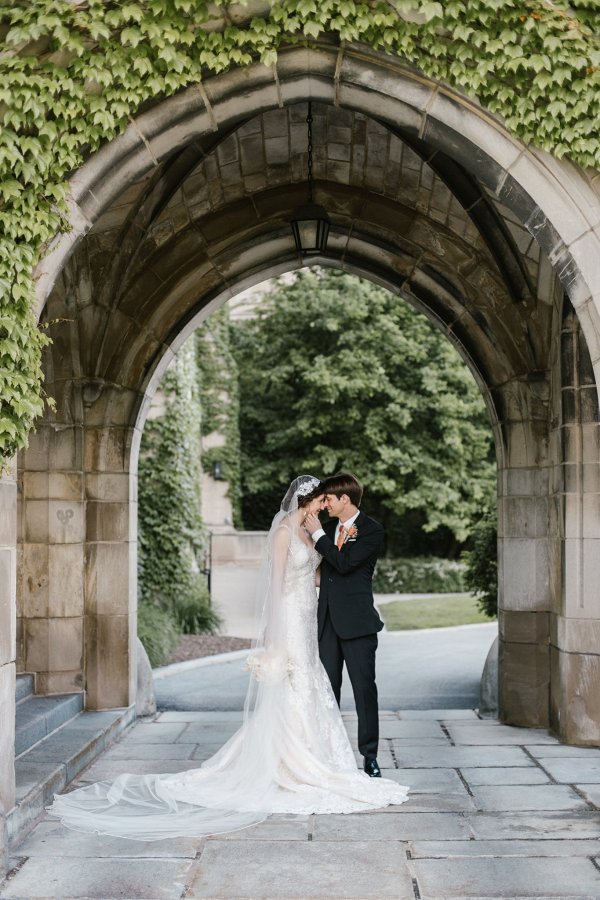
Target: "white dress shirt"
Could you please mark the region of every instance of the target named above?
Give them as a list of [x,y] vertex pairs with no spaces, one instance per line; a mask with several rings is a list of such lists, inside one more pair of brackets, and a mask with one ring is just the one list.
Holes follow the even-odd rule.
[[[357,510],[357,513],[343,523],[338,520],[334,536],[334,543],[337,545],[341,525],[343,524],[344,529],[347,530],[351,528],[359,514],[361,510]],[[312,536],[314,542],[316,543],[321,537],[325,535],[325,531],[321,528],[316,531]]]

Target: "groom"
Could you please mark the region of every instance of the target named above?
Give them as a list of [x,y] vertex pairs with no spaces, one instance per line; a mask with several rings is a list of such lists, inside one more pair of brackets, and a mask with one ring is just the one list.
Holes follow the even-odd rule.
[[370,777],[381,777],[377,756],[379,733],[377,689],[375,679],[375,656],[378,643],[377,633],[384,627],[374,605],[372,582],[374,569],[384,536],[384,528],[359,510],[363,488],[355,476],[348,473],[340,473],[325,480],[323,487],[325,495],[324,506],[334,520],[322,527],[316,514],[307,515],[305,525],[322,557],[318,617],[319,652],[339,706],[344,661],[352,685],[358,716],[358,747],[364,758],[364,770]]

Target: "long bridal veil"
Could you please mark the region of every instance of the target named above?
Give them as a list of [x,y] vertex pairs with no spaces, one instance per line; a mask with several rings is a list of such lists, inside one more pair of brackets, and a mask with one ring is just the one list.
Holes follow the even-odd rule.
[[262,561],[256,598],[260,624],[247,665],[251,672],[241,728],[216,754],[197,769],[175,775],[144,775],[122,774],[113,781],[98,782],[55,797],[49,812],[71,829],[148,841],[188,835],[199,836],[237,830],[262,821],[270,814],[278,787],[277,772],[282,756],[281,731],[277,726],[281,719],[285,680],[292,662],[287,655],[287,626],[283,590],[284,573],[290,540],[298,528],[298,498],[312,493],[321,483],[311,476],[301,476],[292,482],[272,523]]

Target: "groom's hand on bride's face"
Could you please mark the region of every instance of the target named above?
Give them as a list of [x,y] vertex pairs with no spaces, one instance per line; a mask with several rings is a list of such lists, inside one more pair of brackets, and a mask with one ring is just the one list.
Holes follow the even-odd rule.
[[319,519],[317,514],[313,513],[309,513],[305,519],[304,526],[311,536],[313,535],[315,531],[319,530],[322,526]]

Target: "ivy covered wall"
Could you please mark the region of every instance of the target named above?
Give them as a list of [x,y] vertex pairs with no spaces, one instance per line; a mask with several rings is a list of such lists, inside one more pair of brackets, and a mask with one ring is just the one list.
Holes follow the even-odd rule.
[[[216,459],[221,463],[221,477],[228,482],[235,526],[241,527],[241,493],[239,421],[239,390],[236,364],[230,349],[229,309],[224,307],[215,313],[184,344],[160,383],[144,428],[138,470],[138,592],[139,598],[138,633],[148,652],[153,665],[165,664],[180,633],[214,632],[219,626],[218,612],[211,607],[204,570],[209,536],[201,515],[202,469],[211,475]],[[223,445],[202,452],[202,435],[218,432],[224,440]]]
[[43,407],[40,360],[43,337],[35,326],[33,269],[56,232],[69,229],[68,178],[100,144],[121,134],[142,105],[151,103],[234,65],[245,66],[256,60],[273,66],[282,47],[328,35],[339,41],[361,42],[400,58],[432,78],[475,96],[484,107],[502,116],[508,130],[524,142],[571,159],[582,166],[600,166],[600,47],[597,0],[468,0],[401,0],[393,5],[385,2],[364,3],[353,0],[291,0],[253,5],[247,17],[221,0],[130,0],[124,4],[95,0],[79,3],[62,0],[15,0],[0,5],[0,366],[0,455],[6,459],[26,444],[29,431]]

